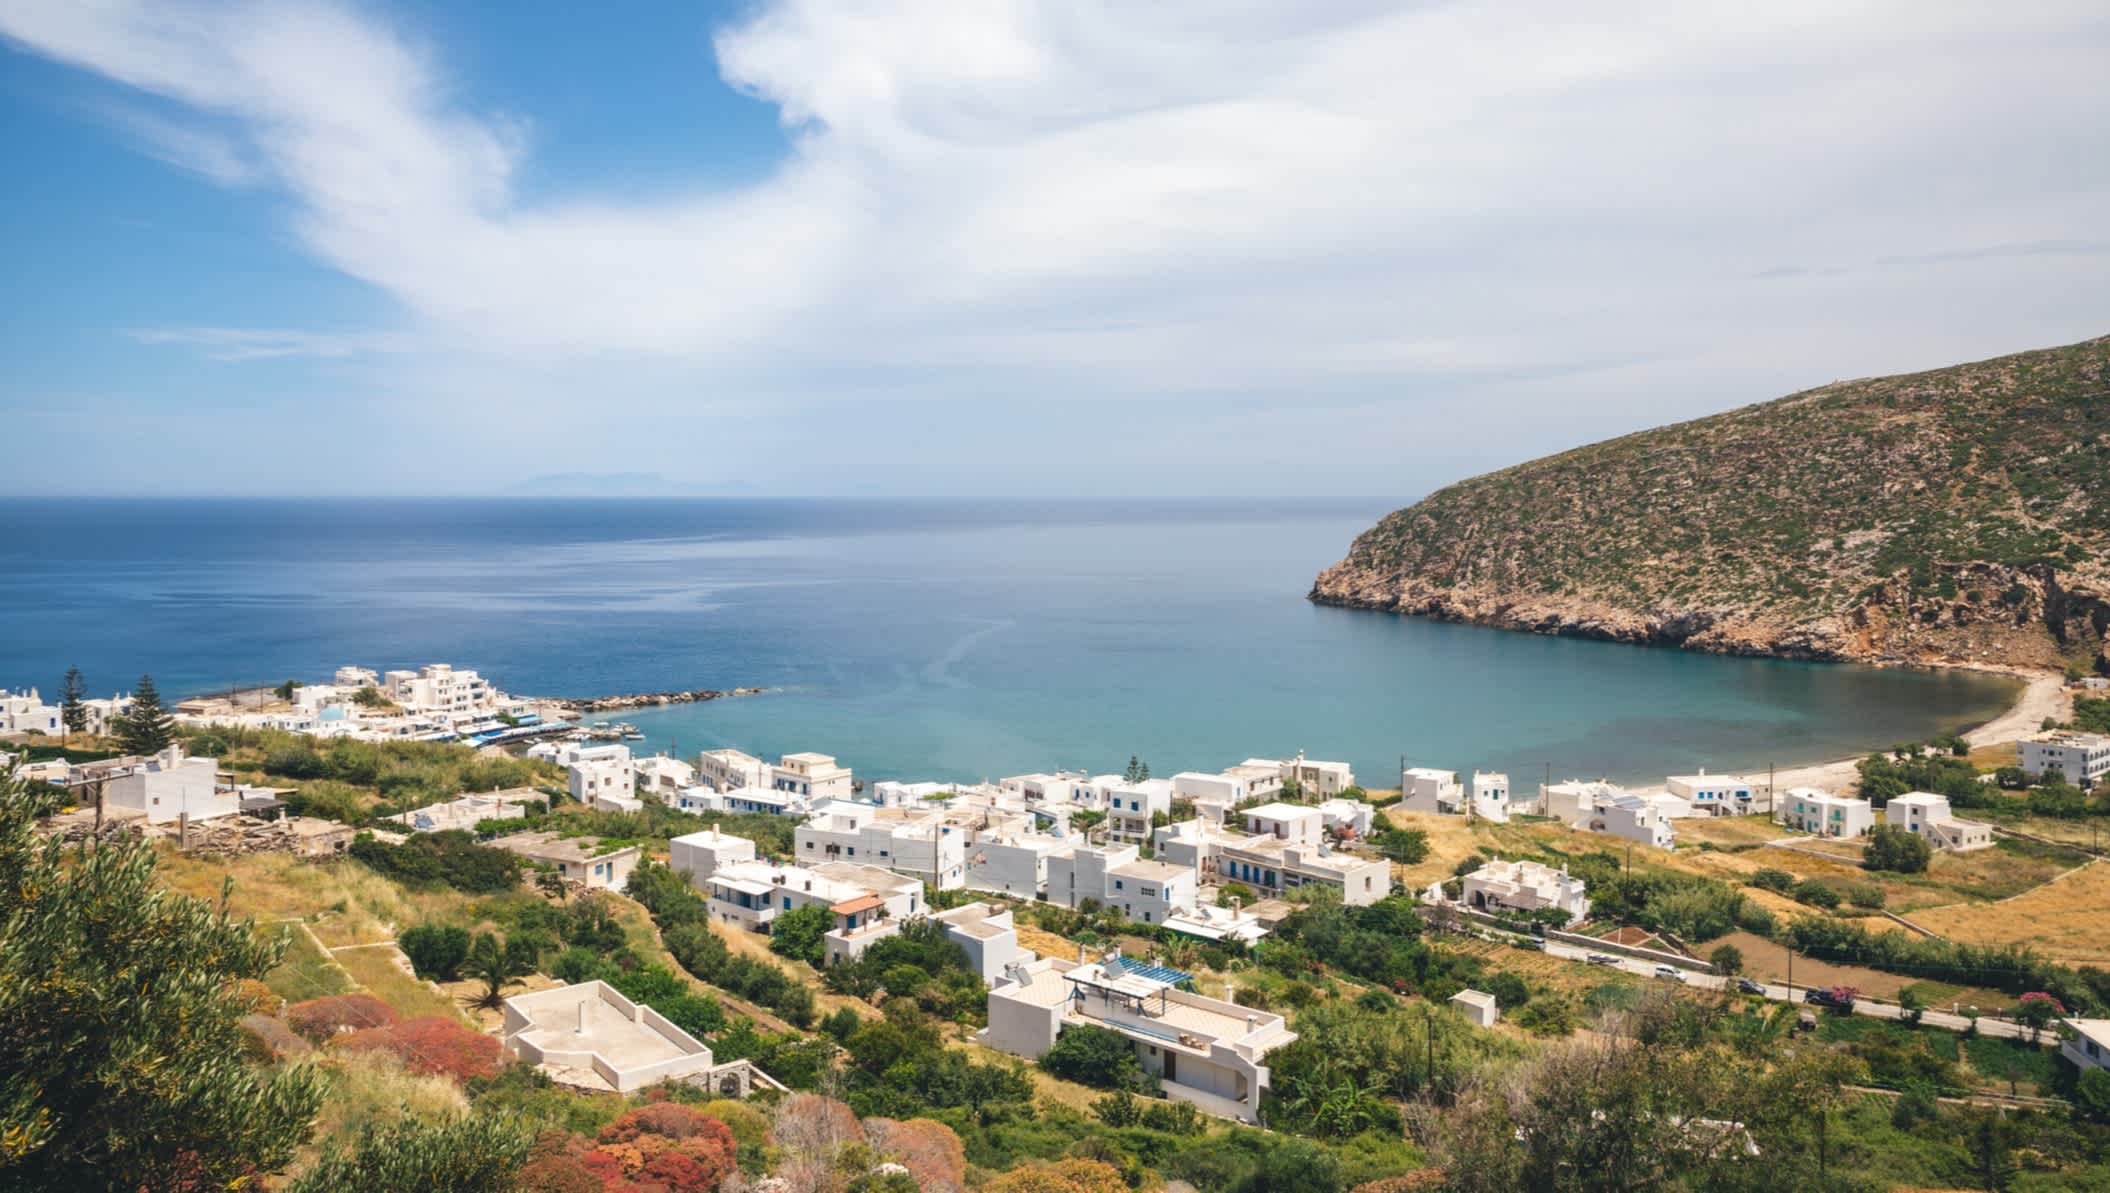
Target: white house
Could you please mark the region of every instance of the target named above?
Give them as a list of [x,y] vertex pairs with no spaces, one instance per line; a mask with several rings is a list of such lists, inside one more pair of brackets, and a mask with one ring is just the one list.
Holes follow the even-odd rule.
[[1266,836],[1301,845],[1315,845],[1324,839],[1324,815],[1317,807],[1275,802],[1247,809],[1242,815],[1245,832],[1250,836]]
[[639,791],[662,803],[673,805],[680,792],[697,785],[695,768],[684,761],[664,755],[658,755],[635,761],[635,772]]
[[1375,808],[1361,800],[1335,798],[1321,802],[1317,807],[1326,830],[1345,836],[1358,838],[1367,837],[1373,829]]
[[2056,776],[2075,786],[2091,786],[2110,771],[2110,736],[2067,730],[2045,733],[2019,742],[2019,766],[2032,777]]
[[[1339,795],[1348,788],[1355,785],[1355,778],[1349,763],[1309,760],[1301,752],[1294,759],[1282,760],[1275,763],[1285,784],[1293,782],[1298,785],[1300,798],[1329,798]],[[1270,760],[1248,759],[1243,766],[1266,766]]]
[[1148,779],[1132,784],[1124,782],[1106,789],[1108,815],[1105,823],[1108,835],[1115,840],[1138,842],[1148,840],[1153,829],[1153,817],[1161,814],[1169,816],[1173,794],[1172,783],[1168,780]]
[[1948,797],[1931,793],[1915,792],[1891,798],[1883,810],[1887,825],[1903,828],[1919,836],[1935,849],[1961,852],[1990,847],[1994,843],[1990,824],[1953,817]]
[[1053,1047],[1064,1026],[1086,1024],[1114,1030],[1129,1040],[1145,1070],[1159,1078],[1166,1096],[1191,1103],[1212,1114],[1253,1123],[1270,1080],[1265,1055],[1296,1038],[1281,1016],[1176,989],[1186,975],[1117,958],[1086,964],[1049,958],[1013,965],[989,994],[989,1026],[977,1036],[986,1045],[1014,1055],[1036,1059]]
[[430,664],[416,671],[388,671],[380,684],[393,702],[412,715],[436,716],[446,720],[469,719],[497,711],[503,697],[474,670],[457,670],[446,664]]
[[714,789],[702,785],[683,790],[676,795],[672,805],[676,810],[701,814],[715,813],[804,816],[811,809],[807,798],[771,787],[746,787]]
[[1478,771],[1473,772],[1471,783],[1471,799],[1473,815],[1497,823],[1507,823],[1512,809],[1509,777],[1506,773]]
[[1081,840],[1067,833],[1061,835],[1021,830],[1008,826],[973,833],[967,848],[967,870],[965,884],[968,888],[1028,899],[1044,898],[1046,892],[1048,858],[1077,847]]
[[1020,948],[1013,913],[1009,909],[982,902],[975,902],[933,914],[932,918],[944,924],[946,936],[967,954],[970,966],[983,976],[985,985],[995,985],[1005,969],[1015,964],[1036,959],[1038,954]]
[[1255,835],[1238,842],[1219,843],[1215,850],[1215,868],[1218,881],[1242,883],[1265,895],[1282,895],[1308,885],[1322,885],[1336,889],[1345,905],[1360,906],[1375,903],[1390,893],[1392,885],[1390,864],[1381,858],[1365,858],[1335,850],[1325,842],[1299,844],[1271,835]]
[[526,817],[529,804],[544,802],[546,797],[532,789],[513,790],[465,795],[453,800],[440,802],[386,818],[416,831],[431,832],[456,830],[471,831],[482,821],[519,819]]
[[554,868],[565,879],[598,889],[623,890],[642,856],[642,846],[608,848],[597,836],[562,838],[551,832],[522,832],[495,839],[490,845]]
[[1402,768],[1400,783],[1403,796],[1397,807],[1404,811],[1427,814],[1456,814],[1462,811],[1464,797],[1463,788],[1456,772],[1423,767]]
[[836,802],[795,829],[795,856],[802,865],[837,859],[870,864],[916,878],[940,889],[956,889],[966,882],[968,833],[947,820],[945,812]]
[[1599,800],[1590,815],[1575,822],[1573,826],[1665,849],[1674,848],[1675,832],[1671,818],[1658,798],[1622,794]]
[[591,806],[598,797],[613,796],[629,799],[636,794],[636,770],[630,750],[620,743],[595,745],[572,744],[560,749],[556,761],[567,768],[567,790],[572,799]]
[[1875,823],[1874,811],[1868,800],[1841,796],[1809,787],[1796,787],[1783,793],[1781,819],[1784,824],[1800,831],[1826,837],[1854,838],[1866,835]]
[[805,752],[783,755],[771,772],[771,784],[774,788],[813,800],[824,799],[851,799],[854,793],[852,771],[837,764],[835,757],[817,753]]
[[1047,901],[1074,908],[1089,899],[1142,923],[1162,924],[1171,912],[1192,910],[1198,899],[1199,879],[1191,866],[1141,859],[1136,845],[1119,845],[1102,847],[1079,847],[1047,857]]
[[722,832],[714,828],[674,837],[669,842],[669,867],[684,875],[693,889],[707,893],[707,879],[721,868],[737,863],[757,860],[757,850],[753,840]]
[[721,791],[747,787],[771,787],[771,768],[760,759],[738,750],[729,748],[703,752],[698,759],[698,778],[704,784]]
[[1538,803],[1540,812],[1544,815],[1570,824],[1595,809],[1599,801],[1614,796],[1626,794],[1625,789],[1603,780],[1591,781],[1571,779],[1559,783],[1541,784]]
[[1103,808],[1103,792],[1092,784],[1089,777],[1080,773],[1060,771],[1053,773],[1036,773],[1003,778],[998,783],[1002,790],[1016,794],[1029,805],[1046,806],[1068,806],[1075,810],[1098,810]]
[[0,688],[0,733],[34,733],[50,736],[61,736],[65,732],[62,711],[58,706],[44,704],[36,688],[31,688],[24,691],[12,692]]
[[1760,809],[1763,802],[1757,795],[1758,790],[1748,778],[1726,775],[1709,775],[1703,770],[1699,774],[1667,777],[1666,784],[1667,793],[1685,800],[1691,807],[1694,815],[1712,817],[1749,814]]
[[140,810],[150,824],[170,823],[185,817],[194,822],[240,813],[240,795],[230,774],[220,771],[216,759],[187,757],[180,744],[116,771],[104,784],[105,807]]
[[2068,1018],[2062,1022],[2073,1031],[2073,1037],[2064,1041],[2060,1049],[2061,1056],[2084,1072],[2091,1068],[2110,1068],[2110,1019]]
[[[745,859],[719,865],[703,880],[711,915],[718,920],[767,934],[780,914],[805,906],[826,907],[837,916],[836,930],[850,940],[858,935],[856,930],[871,921],[905,918],[922,913],[920,883],[878,868],[837,862],[808,867]],[[856,956],[869,939],[846,947],[842,955]]]
[[1462,902],[1477,910],[1509,910],[1529,912],[1555,908],[1567,914],[1570,926],[1587,917],[1590,905],[1583,880],[1533,861],[1491,861],[1462,878]]

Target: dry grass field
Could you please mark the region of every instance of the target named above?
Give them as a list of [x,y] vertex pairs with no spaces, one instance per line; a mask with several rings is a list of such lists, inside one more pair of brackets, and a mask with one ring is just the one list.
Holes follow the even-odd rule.
[[2027,944],[2052,959],[2072,964],[2110,965],[2110,862],[2097,861],[2017,896],[1995,903],[1963,903],[1917,911],[1911,917],[1915,922],[1950,939],[1977,944]]

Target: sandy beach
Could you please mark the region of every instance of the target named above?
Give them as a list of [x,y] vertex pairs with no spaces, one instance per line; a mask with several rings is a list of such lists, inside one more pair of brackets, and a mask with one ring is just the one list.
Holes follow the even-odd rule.
[[[2013,705],[2000,715],[1964,733],[1966,740],[1975,748],[2013,742],[2038,731],[2047,717],[2063,721],[2071,717],[2072,695],[2060,674],[2021,668],[1989,666],[1972,669],[2017,677],[2026,683]],[[1859,756],[1776,769],[1772,777],[1776,793],[1798,786],[1844,793],[1858,780]],[[1661,784],[1636,790],[1656,794],[1666,790]]]

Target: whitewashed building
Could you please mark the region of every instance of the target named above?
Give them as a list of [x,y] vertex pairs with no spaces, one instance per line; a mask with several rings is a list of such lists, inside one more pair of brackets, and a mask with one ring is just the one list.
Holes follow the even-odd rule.
[[1116,1031],[1129,1040],[1145,1070],[1158,1078],[1166,1096],[1194,1104],[1207,1113],[1250,1123],[1258,1121],[1258,1111],[1269,1082],[1266,1054],[1296,1039],[1281,1016],[1175,988],[1186,975],[1117,958],[1087,963],[1045,958],[1012,966],[989,993],[989,1026],[977,1036],[988,1047],[1035,1060],[1053,1047],[1063,1027],[1083,1023]]
[[1532,912],[1551,908],[1566,912],[1570,926],[1587,917],[1590,905],[1583,880],[1533,861],[1491,861],[1462,878],[1462,901],[1474,910]]
[[839,765],[834,757],[817,753],[803,752],[783,755],[771,772],[771,784],[774,788],[812,800],[829,799],[851,799],[855,793],[852,771]]
[[1512,810],[1510,784],[1508,774],[1499,772],[1484,772],[1476,769],[1472,775],[1470,792],[1473,812],[1477,817],[1498,823],[1507,823]]
[[1402,798],[1397,806],[1402,811],[1435,815],[1459,814],[1463,811],[1464,791],[1456,772],[1424,767],[1402,768],[1400,780]]
[[1889,799],[1883,811],[1885,822],[1890,826],[1902,828],[1922,838],[1934,849],[1961,852],[1991,847],[1994,842],[1990,824],[1953,817],[1948,797],[1932,793],[1914,792]]
[[659,755],[636,760],[635,769],[638,791],[660,803],[672,805],[682,791],[697,785],[696,769],[686,762],[666,755]]
[[1147,779],[1132,784],[1124,782],[1106,789],[1107,809],[1106,831],[1109,837],[1118,841],[1140,842],[1148,840],[1154,828],[1154,816],[1169,816],[1173,794],[1170,780]]
[[409,714],[439,717],[450,722],[460,719],[471,719],[497,712],[504,697],[474,670],[458,670],[447,664],[429,664],[415,671],[388,671],[380,684],[393,702]]
[[2064,1020],[2065,1026],[2071,1029],[2071,1037],[2061,1042],[2060,1055],[2083,1073],[2092,1068],[2110,1068],[2110,1019],[2070,1017]]
[[1704,770],[1695,775],[1671,776],[1666,780],[1666,792],[1687,801],[1696,816],[1717,817],[1749,814],[1765,809],[1761,789],[1745,777],[1726,775],[1709,775]]
[[1192,910],[1198,899],[1199,877],[1191,866],[1141,859],[1136,845],[1119,845],[1103,847],[1080,847],[1047,857],[1047,901],[1076,908],[1089,899],[1141,923],[1162,924],[1170,912]]
[[1345,836],[1357,838],[1368,837],[1374,825],[1375,809],[1369,804],[1360,800],[1335,798],[1324,801],[1317,805],[1327,830]]
[[606,796],[634,801],[637,786],[635,765],[629,747],[619,744],[570,746],[560,751],[559,762],[567,768],[567,791],[571,798],[583,804],[592,805]]
[[623,890],[642,857],[642,847],[635,845],[619,847],[606,846],[598,837],[560,837],[552,832],[522,832],[495,839],[490,845],[555,869],[561,877],[596,889]]
[[1796,787],[1785,792],[1782,798],[1781,820],[1786,826],[1815,835],[1840,838],[1854,838],[1865,836],[1875,824],[1874,810],[1868,800],[1842,796],[1808,787]]
[[699,782],[721,791],[747,787],[770,787],[772,783],[771,767],[760,759],[735,749],[727,748],[703,752],[698,758],[697,771]]
[[939,889],[954,889],[965,885],[968,834],[949,821],[943,811],[890,808],[837,802],[813,816],[795,830],[795,855],[802,865],[834,860],[852,861],[878,866],[924,881]]
[[648,1007],[633,1002],[599,980],[505,998],[500,1036],[504,1052],[538,1068],[561,1084],[628,1095],[669,1080],[701,1086],[722,1097],[744,1097],[756,1084],[780,1090],[785,1088],[745,1060],[717,1065],[710,1048]]
[[180,744],[113,772],[104,785],[105,807],[137,810],[152,824],[163,824],[185,819],[193,822],[237,814],[241,809],[241,795],[231,774],[220,770],[216,759],[187,756]]
[[2032,777],[2057,777],[2076,786],[2092,786],[2110,770],[2110,736],[2060,729],[2042,734],[2019,742],[2019,766]]
[[755,861],[758,855],[755,841],[712,828],[672,838],[669,842],[669,867],[686,878],[693,889],[707,894],[707,880],[720,869],[737,863]]
[[58,706],[45,704],[35,687],[24,690],[11,692],[0,688],[0,733],[33,733],[48,736],[62,736],[65,731],[62,712]]

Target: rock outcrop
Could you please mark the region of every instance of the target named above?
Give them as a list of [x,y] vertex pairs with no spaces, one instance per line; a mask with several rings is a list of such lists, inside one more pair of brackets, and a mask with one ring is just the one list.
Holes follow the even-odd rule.
[[1563,453],[1455,484],[1386,517],[1315,581],[1311,600],[1512,629],[1729,653],[1832,660],[2057,667],[2092,659],[2109,669],[2110,608],[2110,338],[1913,375],[1844,383]]

